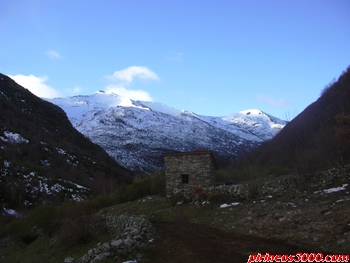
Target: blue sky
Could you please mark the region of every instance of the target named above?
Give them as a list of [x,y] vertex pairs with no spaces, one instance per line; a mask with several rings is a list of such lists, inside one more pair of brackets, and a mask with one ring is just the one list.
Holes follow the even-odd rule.
[[37,95],[43,97],[63,97],[93,93],[98,90],[114,91],[120,95],[134,99],[157,101],[178,109],[186,109],[202,115],[221,116],[243,110],[256,108],[280,118],[293,117],[318,98],[322,89],[350,65],[350,1],[346,0],[263,0],[225,0],[209,1],[179,0],[175,1],[155,0],[11,0],[2,0],[0,11],[0,72],[10,76]]

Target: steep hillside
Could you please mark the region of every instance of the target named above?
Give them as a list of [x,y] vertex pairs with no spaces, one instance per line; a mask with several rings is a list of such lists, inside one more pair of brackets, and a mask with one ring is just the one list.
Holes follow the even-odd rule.
[[80,199],[95,191],[110,191],[115,189],[118,184],[130,181],[130,172],[119,165],[100,147],[94,144],[72,126],[63,110],[56,106],[35,96],[26,89],[20,86],[7,76],[0,74],[0,200],[0,207],[15,208],[21,206],[32,206],[39,202],[55,201],[59,202],[70,199]]
[[338,79],[338,80],[324,89],[321,96],[294,119],[286,125],[284,129],[272,140],[265,143],[246,157],[243,161],[259,166],[272,166],[276,165],[289,167],[300,173],[320,169],[329,166],[336,166],[348,162],[350,155],[350,147],[349,143],[350,133],[350,69],[349,66]]
[[49,100],[63,109],[67,114],[71,122],[78,130],[107,151],[119,163],[135,171],[152,171],[163,166],[162,153],[177,151],[195,151],[201,148],[213,151],[219,166],[224,166],[231,162],[262,142],[275,136],[284,126],[286,122],[278,119],[258,110],[248,110],[221,117],[201,116],[189,111],[174,109],[160,103],[139,101],[135,101],[110,93],[100,91],[88,96],[78,96],[67,98],[60,98]]

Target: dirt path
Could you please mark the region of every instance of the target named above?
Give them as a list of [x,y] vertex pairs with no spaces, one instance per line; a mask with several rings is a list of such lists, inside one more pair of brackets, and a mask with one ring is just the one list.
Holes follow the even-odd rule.
[[290,254],[303,251],[288,244],[265,239],[239,235],[222,231],[205,225],[191,223],[184,219],[173,222],[156,221],[152,222],[159,235],[145,252],[142,263],[150,262],[155,263],[173,263],[177,262],[186,263],[203,263],[207,262],[213,263],[218,262],[222,263],[229,262],[246,263],[250,253],[265,253],[267,252],[275,254]]

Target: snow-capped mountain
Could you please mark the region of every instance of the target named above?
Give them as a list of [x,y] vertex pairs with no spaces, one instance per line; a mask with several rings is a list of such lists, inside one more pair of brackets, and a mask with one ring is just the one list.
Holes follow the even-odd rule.
[[66,98],[59,98],[47,100],[63,108],[74,127],[94,142],[102,147],[120,164],[134,171],[150,171],[163,166],[161,153],[176,151],[195,151],[201,148],[213,151],[219,165],[225,164],[240,156],[253,147],[266,140],[273,138],[284,126],[286,122],[258,110],[247,110],[221,117],[202,116],[186,110],[178,110],[156,102],[134,101],[120,96],[116,94],[100,91],[88,96],[77,96]]

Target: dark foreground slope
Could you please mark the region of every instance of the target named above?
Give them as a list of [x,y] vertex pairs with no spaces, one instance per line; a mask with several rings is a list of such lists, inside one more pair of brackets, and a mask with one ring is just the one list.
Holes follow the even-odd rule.
[[37,97],[5,75],[0,74],[0,170],[1,174],[0,181],[0,201],[8,208],[14,208],[25,205],[32,206],[39,202],[51,200],[60,201],[83,198],[86,194],[91,193],[90,189],[94,192],[105,192],[114,190],[118,184],[130,182],[130,172],[119,165],[100,147],[93,143],[73,127],[62,109]]
[[[299,173],[325,168],[327,166],[333,166],[340,165],[349,161],[350,146],[346,137],[350,137],[350,134],[345,135],[349,129],[349,121],[345,121],[350,115],[350,66],[338,79],[336,82],[324,89],[321,96],[301,113],[285,126],[279,134],[271,140],[263,144],[244,159],[244,161],[259,166],[282,166],[291,168]],[[336,136],[340,134],[343,136]]]

